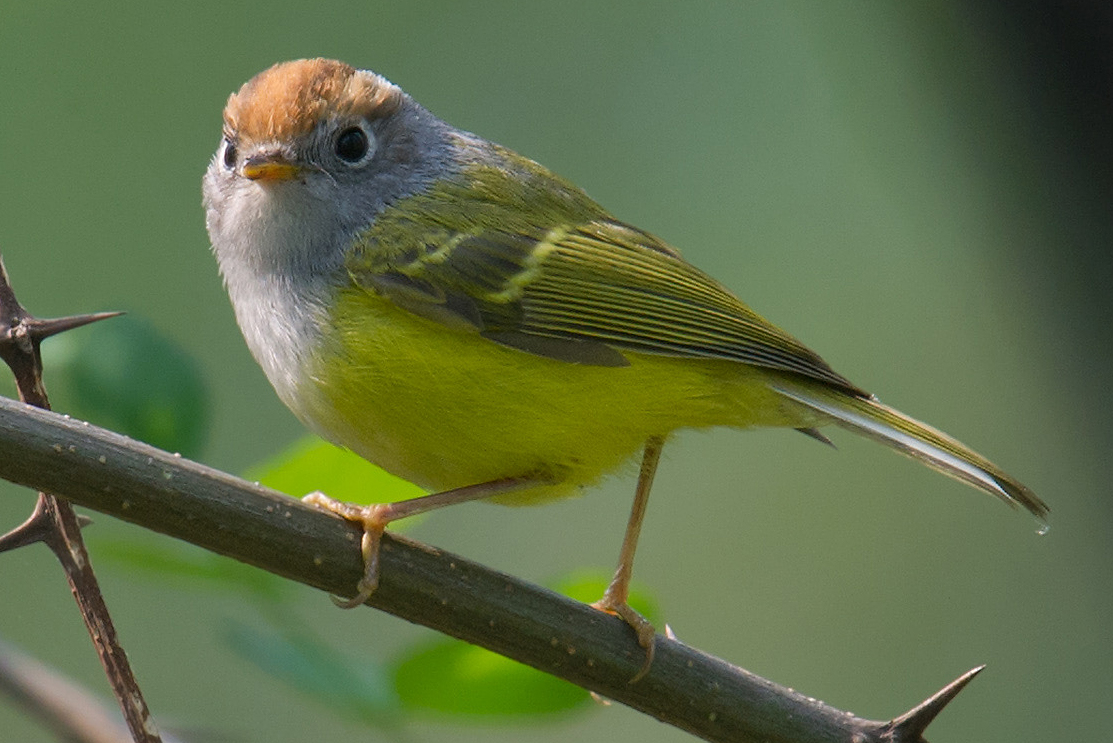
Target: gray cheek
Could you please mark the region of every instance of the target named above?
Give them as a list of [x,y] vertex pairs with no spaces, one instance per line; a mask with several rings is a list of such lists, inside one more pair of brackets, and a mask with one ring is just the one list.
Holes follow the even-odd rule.
[[326,173],[314,173],[302,183],[310,199],[318,201],[323,205],[334,204],[339,201],[342,195],[334,178]]

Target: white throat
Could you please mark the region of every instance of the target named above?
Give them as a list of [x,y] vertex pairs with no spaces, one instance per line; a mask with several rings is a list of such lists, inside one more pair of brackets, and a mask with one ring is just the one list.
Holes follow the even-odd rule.
[[225,178],[212,166],[205,180],[205,201],[207,222],[215,254],[240,327],[249,348],[283,402],[306,421],[305,395],[300,394],[314,353],[323,336],[335,290],[336,274],[342,268],[344,236],[336,233],[334,226],[323,222],[301,184],[279,184],[275,189],[239,179]]

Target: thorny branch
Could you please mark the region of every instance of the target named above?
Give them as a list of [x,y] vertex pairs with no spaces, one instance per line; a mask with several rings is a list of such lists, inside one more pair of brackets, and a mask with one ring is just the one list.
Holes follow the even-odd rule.
[[[0,356],[13,368],[25,406],[0,398],[0,477],[42,491],[34,515],[23,525],[0,539],[0,551],[42,540],[61,561],[123,710],[134,740],[153,743],[160,740],[116,636],[82,543],[78,519],[68,502],[45,493],[57,493],[74,502],[181,539],[337,595],[351,595],[363,570],[354,525],[276,493],[119,435],[48,412],[48,402],[42,383],[39,343],[52,334],[111,316],[107,313],[44,321],[30,316],[15,299],[0,260]],[[631,683],[645,655],[621,620],[541,588],[433,548],[387,534],[382,547],[382,582],[369,605],[487,648],[563,678],[709,740],[758,743],[922,743],[925,727],[982,669],[967,672],[906,713],[888,721],[867,720],[836,709],[688,647],[670,637],[657,637],[656,658],[645,677]]]
[[[80,533],[81,522],[69,503],[46,492],[40,492],[34,511],[25,523],[0,538],[0,552],[40,541],[49,547],[60,562],[133,738],[138,743],[158,743],[160,738],[118,638]],[[40,320],[29,314],[16,299],[0,257],[0,356],[12,369],[22,402],[49,410],[49,402],[43,382],[40,346],[42,339],[119,313],[105,313],[47,320]]]
[[[660,635],[650,672],[635,684],[628,683],[643,663],[644,653],[623,621],[539,587],[448,553],[387,533],[382,548],[382,582],[368,603],[389,613],[492,650],[637,709],[708,740],[750,743],[921,743],[925,727],[982,668],[967,672],[912,710],[889,721],[866,720],[841,711]],[[0,477],[31,487],[64,494],[73,502],[197,545],[333,594],[351,596],[363,571],[357,526],[276,492],[88,424],[0,399]]]

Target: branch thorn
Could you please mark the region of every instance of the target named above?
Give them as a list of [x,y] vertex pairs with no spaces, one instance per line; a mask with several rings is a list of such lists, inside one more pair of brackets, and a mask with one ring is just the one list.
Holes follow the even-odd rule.
[[890,740],[896,742],[921,743],[923,734],[927,727],[936,717],[966,686],[975,677],[985,669],[985,664],[970,670],[945,686],[933,695],[907,712],[889,722],[887,726],[890,732]]
[[[57,533],[54,521],[46,506],[45,500],[40,496],[32,513],[21,525],[0,536],[0,553],[8,552],[32,544],[41,542],[50,545],[58,539]],[[92,518],[82,514],[76,514],[78,526],[82,528],[92,523]]]

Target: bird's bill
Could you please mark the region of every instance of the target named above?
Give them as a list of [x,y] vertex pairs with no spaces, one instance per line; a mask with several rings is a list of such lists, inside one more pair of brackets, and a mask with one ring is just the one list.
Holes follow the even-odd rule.
[[242,169],[243,176],[254,181],[286,181],[296,179],[302,170],[301,166],[273,155],[262,155],[249,158],[244,162]]

